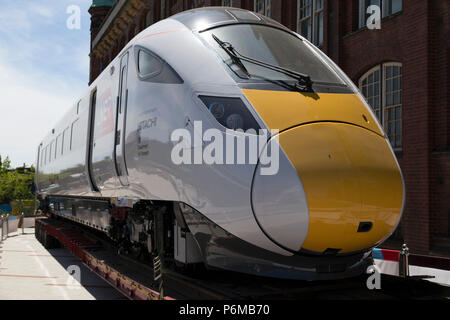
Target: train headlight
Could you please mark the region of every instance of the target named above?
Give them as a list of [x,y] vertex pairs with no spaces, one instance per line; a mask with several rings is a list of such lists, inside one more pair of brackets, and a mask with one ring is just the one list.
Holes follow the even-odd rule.
[[224,116],[225,112],[225,107],[223,104],[215,102],[213,102],[208,108],[213,115],[216,119],[220,119]]
[[260,127],[253,116],[240,98],[215,97],[209,96],[198,96],[217,121],[223,126],[229,129],[234,130],[241,129],[245,131],[251,129],[258,131]]

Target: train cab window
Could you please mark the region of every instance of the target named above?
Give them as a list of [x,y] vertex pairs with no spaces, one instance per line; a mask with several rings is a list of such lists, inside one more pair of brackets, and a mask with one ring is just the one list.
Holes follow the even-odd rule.
[[234,60],[220,44],[220,42],[230,44],[239,55],[260,61],[271,66],[284,68],[310,77],[315,92],[321,92],[321,90],[332,90],[329,88],[342,88],[338,90],[347,90],[348,86],[342,77],[324,61],[311,45],[294,34],[280,29],[264,25],[244,24],[236,24],[234,25],[220,26],[200,33],[201,37],[206,40],[233,72],[240,78],[240,82],[250,79],[254,82],[259,81],[272,83],[276,81],[290,82],[295,81],[293,77],[269,67],[250,62],[244,59],[239,60],[243,66],[236,64]]
[[155,54],[152,53],[147,49],[140,47],[135,47],[136,65],[137,65],[138,75],[141,80],[150,82],[159,83],[171,83],[176,84],[183,83],[183,81],[179,75],[174,71],[172,67]]

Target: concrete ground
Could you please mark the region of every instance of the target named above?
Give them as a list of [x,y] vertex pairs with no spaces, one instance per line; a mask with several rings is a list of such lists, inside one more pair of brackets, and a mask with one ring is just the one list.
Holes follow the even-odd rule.
[[85,266],[65,248],[46,250],[35,238],[33,229],[25,229],[25,234],[20,230],[18,235],[10,237],[0,243],[0,300],[118,300],[127,299]]

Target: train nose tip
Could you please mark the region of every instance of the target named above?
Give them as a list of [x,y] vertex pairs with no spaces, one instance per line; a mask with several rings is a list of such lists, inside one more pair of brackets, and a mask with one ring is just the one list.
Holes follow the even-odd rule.
[[384,240],[392,232],[400,218],[403,200],[403,184],[399,167],[385,139],[369,130],[348,124],[323,122],[305,125],[286,131],[280,135],[280,143],[296,170],[303,184],[308,205],[309,221],[308,235],[302,245],[303,249],[324,253],[331,250],[341,253],[363,250]]
[[385,139],[369,130],[348,124],[324,122],[299,126],[282,132],[278,137],[281,148],[279,171],[275,176],[262,176],[257,168],[254,180],[252,194],[252,201],[255,217],[263,231],[276,243],[292,250],[303,249],[325,254],[351,252],[368,248],[382,241],[393,231],[401,215],[403,196],[403,184],[397,163]]

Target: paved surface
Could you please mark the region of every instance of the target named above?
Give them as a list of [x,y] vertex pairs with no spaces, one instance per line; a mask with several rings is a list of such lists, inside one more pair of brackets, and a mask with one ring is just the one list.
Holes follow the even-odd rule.
[[[126,298],[88,269],[65,248],[46,250],[34,237],[34,229],[25,229],[26,234],[13,236],[0,243],[0,300],[117,300]],[[69,272],[76,272],[71,276]]]

